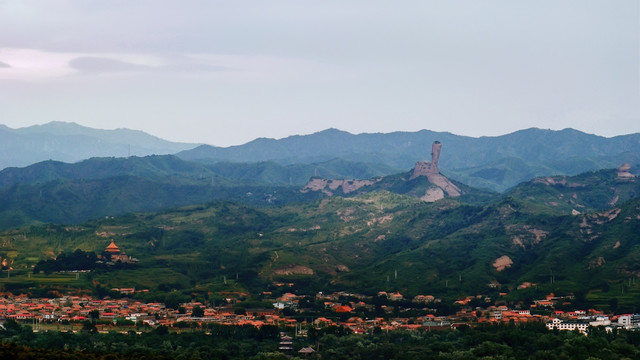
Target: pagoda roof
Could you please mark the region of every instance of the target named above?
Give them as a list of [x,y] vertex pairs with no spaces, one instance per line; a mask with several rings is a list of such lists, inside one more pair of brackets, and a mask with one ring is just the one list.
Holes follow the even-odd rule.
[[113,240],[112,240],[110,244],[107,246],[106,251],[109,252],[118,252],[120,251],[118,247],[116,245]]

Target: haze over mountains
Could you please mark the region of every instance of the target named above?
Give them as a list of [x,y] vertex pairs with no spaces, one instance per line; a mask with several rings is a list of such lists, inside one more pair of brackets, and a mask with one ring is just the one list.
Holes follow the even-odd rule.
[[562,174],[573,175],[586,171],[616,167],[625,162],[634,164],[640,162],[640,133],[608,138],[587,134],[571,129],[557,131],[532,128],[501,136],[475,138],[425,130],[414,132],[397,132],[386,134],[363,134],[355,135],[334,129],[304,136],[292,136],[281,140],[257,139],[244,145],[226,148],[218,148],[206,145],[177,154],[184,159],[204,161],[229,161],[240,162],[273,160],[284,163],[306,163],[338,157],[347,160],[371,163],[381,163],[401,171],[409,170],[418,161],[428,159],[432,141],[442,141],[441,169],[444,174],[472,186],[502,191],[537,176]]
[[54,160],[66,162],[75,162],[94,157],[112,157],[143,156],[157,154],[169,154],[192,148],[196,145],[169,142],[139,131],[126,129],[106,130],[93,129],[73,123],[59,122],[51,122],[46,124],[16,129],[12,129],[0,124],[0,168],[13,167],[21,167],[47,160]]
[[[88,128],[72,123],[53,122],[47,124],[18,129],[10,129],[5,126],[0,127],[0,168],[25,166],[44,160],[75,162],[94,157],[111,157],[142,156],[154,154],[177,154],[181,159],[208,164],[273,162],[262,166],[265,170],[279,168],[269,180],[271,184],[290,185],[302,185],[313,175],[329,178],[366,178],[378,175],[389,175],[407,171],[418,161],[428,159],[431,143],[437,140],[443,143],[440,169],[444,175],[474,187],[503,191],[536,176],[559,175],[573,175],[587,171],[618,167],[623,163],[640,164],[640,134],[631,134],[608,138],[584,133],[571,129],[556,131],[531,128],[502,136],[474,138],[426,130],[415,132],[397,132],[385,134],[351,134],[334,128],[308,135],[297,135],[278,140],[261,138],[242,145],[223,148],[206,145],[174,143],[154,137],[143,132],[124,129],[112,130],[100,130]],[[305,165],[306,171],[282,171],[282,166]],[[362,168],[361,175],[346,170],[355,166]],[[347,166],[338,166],[335,160],[346,161]],[[328,162],[333,162],[332,166],[322,166]],[[257,179],[262,175],[253,171]],[[230,172],[233,166],[226,165]]]
[[[495,200],[495,190],[515,189],[508,194],[538,193],[539,182],[523,188],[512,188],[519,183],[529,181],[539,175],[569,174],[604,168],[618,168],[623,162],[640,163],[640,133],[608,139],[571,130],[557,131],[530,129],[495,138],[471,138],[424,130],[416,133],[366,134],[354,135],[333,129],[305,136],[294,136],[279,140],[259,139],[241,146],[222,148],[203,145],[171,155],[120,157],[120,152],[131,143],[136,152],[169,152],[195,145],[169,143],[138,131],[122,130],[96,130],[65,123],[51,123],[46,125],[4,132],[14,140],[1,145],[7,149],[13,144],[21,144],[5,152],[4,161],[25,161],[29,156],[75,158],[88,154],[96,154],[109,157],[94,157],[74,163],[47,160],[23,168],[11,167],[0,171],[0,229],[43,222],[78,223],[98,217],[145,211],[156,211],[173,207],[216,200],[229,200],[251,205],[270,206],[310,200],[333,194],[350,197],[383,190],[431,201],[452,196],[446,188],[454,189],[464,203],[479,205]],[[633,190],[599,190],[596,205],[589,192],[601,185],[594,179],[589,186],[566,196],[557,207],[562,213],[604,208],[634,197]],[[433,139],[441,139],[439,169],[431,176],[414,176],[413,166],[429,157]],[[24,149],[32,143],[20,143],[20,139],[45,142],[28,151]],[[562,190],[555,186],[550,196],[555,196]],[[84,150],[87,143],[98,144]],[[580,193],[580,199],[569,198]]]

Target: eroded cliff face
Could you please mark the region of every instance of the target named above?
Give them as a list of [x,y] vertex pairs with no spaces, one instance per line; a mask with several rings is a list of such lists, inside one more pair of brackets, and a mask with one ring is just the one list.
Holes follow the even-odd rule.
[[427,176],[429,182],[438,187],[444,191],[448,197],[457,197],[461,195],[462,191],[446,177],[440,174],[431,174]]
[[411,180],[419,176],[427,176],[432,175],[439,174],[439,170],[436,163],[435,165],[433,162],[420,162],[416,163],[412,171],[410,179]]
[[435,141],[432,145],[432,153],[431,151],[432,160],[431,162],[421,161],[416,163],[413,170],[411,175],[410,180],[415,178],[419,176],[426,176],[435,174],[439,174],[438,164],[441,151],[442,145],[439,141]]
[[442,145],[439,141],[435,141],[432,145],[432,162],[417,162],[411,172],[409,180],[412,180],[420,176],[424,176],[428,178],[429,182],[435,186],[427,190],[425,195],[420,198],[423,200],[429,202],[437,201],[445,197],[445,193],[447,197],[457,197],[461,195],[462,191],[446,177],[440,174],[438,166],[439,158],[441,151]]
[[363,187],[372,185],[382,180],[381,178],[362,180],[352,180],[330,179],[313,178],[300,190],[304,193],[311,191],[322,191],[325,195],[332,196],[339,188],[343,194],[348,194],[358,190]]
[[[417,162],[414,167],[409,173],[407,177],[401,179],[398,181],[410,181],[422,176],[426,177],[430,184],[424,191],[423,195],[414,193],[415,196],[426,202],[434,202],[447,197],[457,197],[461,195],[462,191],[446,177],[440,174],[438,166],[439,157],[441,152],[442,144],[436,141],[432,145],[432,162],[423,161]],[[320,191],[326,195],[331,196],[340,191],[344,194],[348,194],[356,192],[367,186],[374,186],[382,181],[383,177],[365,180],[353,180],[331,179],[312,178],[301,190],[303,192],[316,191]]]
[[410,174],[409,181],[421,176],[427,177],[429,181],[434,187],[428,189],[425,195],[421,199],[428,202],[431,202],[439,200],[445,197],[457,197],[463,194],[461,190],[447,178],[438,172],[434,172],[434,168],[433,163],[425,162],[417,162]]

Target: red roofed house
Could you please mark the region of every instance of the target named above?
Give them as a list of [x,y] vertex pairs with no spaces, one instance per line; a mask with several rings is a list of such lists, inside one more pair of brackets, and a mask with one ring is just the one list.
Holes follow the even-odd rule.
[[351,307],[346,305],[341,305],[343,306],[337,306],[333,308],[335,312],[340,313],[345,313],[352,312],[353,310]]

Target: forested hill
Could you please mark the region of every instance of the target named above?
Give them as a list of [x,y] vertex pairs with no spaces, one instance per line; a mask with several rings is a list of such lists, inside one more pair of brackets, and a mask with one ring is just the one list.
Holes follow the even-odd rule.
[[608,169],[585,173],[574,176],[562,176],[540,177],[521,184],[506,193],[507,196],[520,199],[542,211],[560,214],[571,214],[575,215],[581,213],[606,210],[640,196],[640,182],[638,178],[630,173],[625,165],[617,169]]
[[[17,227],[41,222],[64,223],[80,223],[97,217],[118,215],[130,212],[153,211],[191,204],[200,204],[215,200],[229,200],[247,204],[275,206],[295,202],[309,201],[325,196],[326,191],[309,192],[301,188],[308,177],[318,174],[336,178],[374,178],[371,184],[349,193],[342,190],[336,195],[351,196],[384,190],[421,198],[438,187],[422,176],[412,178],[410,173],[400,173],[389,176],[381,176],[388,168],[336,159],[321,163],[284,165],[274,162],[265,162],[249,164],[220,163],[206,164],[187,161],[171,155],[158,156],[119,158],[94,158],[74,164],[47,161],[24,168],[10,168],[0,171],[0,228]],[[619,170],[603,170],[574,176],[541,177],[522,184],[506,194],[537,206],[547,212],[566,214],[606,209],[639,195],[637,179],[627,170],[628,177],[619,177]],[[449,184],[459,190],[461,195],[457,200],[467,204],[487,204],[499,198],[498,194],[475,189],[459,182],[454,181]]]
[[217,161],[250,162],[272,160],[284,163],[303,163],[316,162],[337,157],[351,161],[384,164],[395,169],[410,169],[416,162],[428,159],[432,142],[439,141],[444,145],[440,159],[442,172],[451,178],[475,187],[503,191],[520,183],[541,175],[574,175],[587,171],[617,167],[623,163],[640,164],[640,133],[609,138],[588,134],[572,129],[557,131],[532,128],[500,136],[475,138],[455,135],[450,133],[429,131],[364,134],[354,135],[334,128],[305,136],[292,136],[278,140],[261,138],[243,145],[222,148],[206,145],[178,153],[181,158],[208,162]]
[[[137,270],[127,269],[94,277],[95,281],[109,287],[167,288],[221,291],[224,278],[234,279],[234,286],[247,292],[261,292],[277,283],[294,283],[293,291],[315,292],[348,290],[374,295],[379,291],[399,291],[408,297],[427,292],[435,295],[453,297],[472,294],[492,294],[500,289],[508,290],[515,300],[541,298],[548,292],[572,294],[601,308],[614,297],[620,306],[631,309],[640,301],[640,291],[626,289],[624,298],[618,294],[621,285],[640,271],[637,260],[640,249],[637,233],[640,226],[640,199],[634,198],[603,210],[570,215],[545,210],[544,204],[507,196],[487,206],[472,206],[447,197],[431,204],[406,195],[380,191],[348,198],[336,197],[272,207],[262,207],[224,202],[205,203],[162,212],[104,218],[73,226],[36,226],[0,233],[0,257],[10,258],[15,271],[27,271],[40,260],[79,248],[100,253],[111,239],[140,261]],[[539,284],[534,288],[519,292],[513,291],[523,284]]]
[[286,165],[270,162],[236,164],[223,162],[212,164],[203,164],[186,161],[171,155],[116,158],[95,158],[71,164],[54,161],[46,161],[23,168],[8,168],[0,171],[0,228],[17,227],[28,224],[44,222],[63,223],[78,223],[97,217],[118,215],[130,212],[153,211],[191,204],[199,204],[221,199],[257,205],[279,205],[292,201],[303,201],[317,198],[319,194],[303,194],[299,190],[310,177],[319,174],[326,176],[351,178],[379,176],[390,171],[387,167],[357,163],[336,159],[314,164]]
[[[79,223],[98,217],[119,215],[131,212],[155,211],[178,206],[209,201],[221,198],[237,198],[249,191],[263,194],[254,187],[241,187],[241,184],[219,177],[202,165],[184,161],[173,156],[150,156],[142,158],[135,157],[125,158],[96,158],[72,164],[50,161],[41,162],[25,168],[8,168],[0,171],[0,228],[15,227],[37,223],[63,223],[70,224]],[[263,188],[266,192],[274,190]]]

